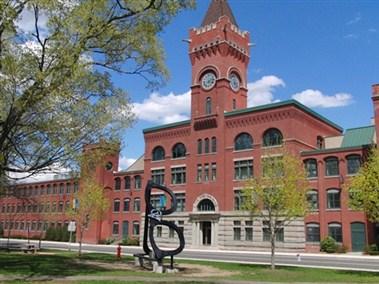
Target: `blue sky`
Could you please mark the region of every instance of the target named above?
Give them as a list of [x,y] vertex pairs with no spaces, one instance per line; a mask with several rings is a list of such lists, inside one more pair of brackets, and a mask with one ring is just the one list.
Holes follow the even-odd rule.
[[[228,0],[240,28],[249,31],[252,39],[256,46],[252,48],[250,64],[248,71],[249,106],[294,98],[299,100],[344,128],[348,128],[369,125],[373,112],[371,100],[371,85],[379,82],[379,1],[282,1]],[[166,52],[166,63],[171,76],[164,87],[153,91],[145,88],[145,83],[139,78],[127,76],[114,76],[115,83],[127,91],[135,105],[138,120],[125,134],[121,156],[121,168],[124,168],[144,152],[142,129],[169,122],[187,119],[189,112],[189,90],[191,74],[191,68],[187,53],[188,49],[187,44],[181,40],[186,39],[190,28],[199,26],[210,2],[209,0],[198,0],[196,9],[180,13],[160,36]]]

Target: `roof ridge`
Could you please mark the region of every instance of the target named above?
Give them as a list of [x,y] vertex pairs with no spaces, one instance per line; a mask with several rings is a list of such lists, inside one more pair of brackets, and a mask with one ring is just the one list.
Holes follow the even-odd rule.
[[374,125],[366,125],[368,126],[355,127],[351,128],[347,128],[346,131],[351,130],[359,129],[366,128],[371,128],[376,126]]

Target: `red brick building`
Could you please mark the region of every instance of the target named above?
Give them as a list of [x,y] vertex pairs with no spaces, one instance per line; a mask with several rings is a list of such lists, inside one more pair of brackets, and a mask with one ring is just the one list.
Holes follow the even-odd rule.
[[[358,171],[369,147],[376,144],[379,133],[379,85],[374,85],[372,93],[375,121],[373,125],[344,131],[341,127],[296,101],[292,100],[255,107],[247,108],[247,69],[250,57],[249,42],[249,33],[240,29],[227,2],[222,0],[213,0],[200,27],[190,31],[189,56],[192,66],[191,95],[191,120],[144,129],[145,154],[125,172],[114,172],[118,165],[118,155],[112,156],[106,162],[111,162],[113,167],[97,169],[98,180],[103,184],[112,206],[103,221],[91,224],[85,234],[85,241],[96,242],[112,237],[117,239],[142,236],[144,204],[143,189],[149,179],[165,184],[175,192],[178,200],[178,211],[165,218],[176,223],[184,230],[187,247],[199,247],[261,249],[269,247],[267,229],[260,218],[252,218],[241,209],[242,199],[241,191],[247,178],[259,175],[262,171],[261,162],[269,149],[282,149],[284,145],[303,160],[309,177],[308,199],[313,209],[304,219],[299,219],[284,227],[278,237],[278,248],[289,250],[319,251],[319,241],[329,235],[353,251],[360,251],[368,243],[373,243],[378,233],[376,226],[368,222],[364,213],[351,210],[348,206],[349,195],[344,186],[347,180]],[[0,223],[6,231],[10,228],[13,235],[40,234],[49,223],[61,227],[69,221],[61,209],[69,205],[73,197],[73,182],[69,180],[55,180],[49,182],[19,185],[20,198],[6,198],[0,201]],[[161,243],[171,244],[177,241],[173,232],[158,227],[156,235]],[[165,199],[157,191],[152,201],[158,206],[163,204]],[[34,200],[29,207],[27,200]],[[17,216],[14,220],[8,216]]]

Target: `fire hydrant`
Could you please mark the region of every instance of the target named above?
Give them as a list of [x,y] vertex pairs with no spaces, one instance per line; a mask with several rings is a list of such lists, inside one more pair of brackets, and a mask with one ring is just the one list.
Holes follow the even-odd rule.
[[118,244],[118,247],[116,249],[116,256],[119,261],[121,258],[121,251],[122,249],[120,244]]

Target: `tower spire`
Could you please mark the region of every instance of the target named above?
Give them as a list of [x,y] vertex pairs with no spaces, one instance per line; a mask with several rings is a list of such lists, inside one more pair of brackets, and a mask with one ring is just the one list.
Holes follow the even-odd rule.
[[220,17],[225,16],[227,16],[230,20],[230,21],[233,25],[238,26],[232,11],[227,1],[228,0],[212,0],[212,1],[202,22],[201,26],[205,26],[218,21]]

